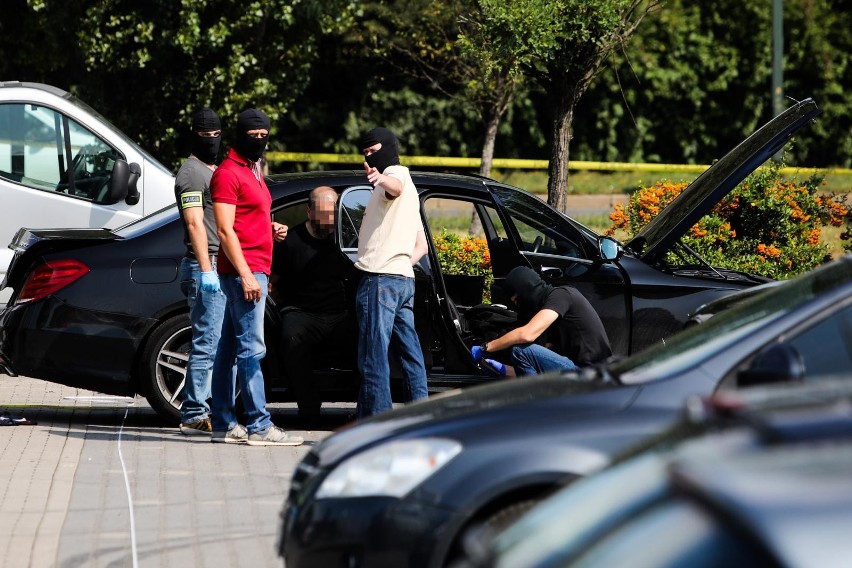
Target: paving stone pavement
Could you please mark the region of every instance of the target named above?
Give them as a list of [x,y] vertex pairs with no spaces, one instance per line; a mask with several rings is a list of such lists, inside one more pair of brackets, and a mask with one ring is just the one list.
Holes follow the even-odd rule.
[[208,438],[186,437],[162,422],[144,400],[112,397],[23,377],[0,376],[0,410],[39,422],[35,425],[0,426],[0,567],[203,567],[260,567],[284,565],[275,550],[280,512],[294,468],[311,447],[344,422],[353,405],[335,405],[325,410],[321,430],[298,430],[295,405],[270,404],[274,422],[306,439],[302,447],[261,447],[210,443]]

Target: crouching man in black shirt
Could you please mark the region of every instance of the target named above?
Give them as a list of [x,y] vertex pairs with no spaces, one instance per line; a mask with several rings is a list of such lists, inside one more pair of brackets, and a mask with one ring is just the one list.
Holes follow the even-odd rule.
[[351,261],[342,254],[334,238],[337,194],[332,187],[320,186],[311,191],[307,211],[308,219],[290,230],[285,240],[274,244],[272,274],[273,292],[281,311],[281,366],[294,391],[300,419],[309,420],[319,417],[322,402],[313,376],[314,360],[313,353],[319,346],[340,344],[338,337],[347,331],[355,333],[346,323],[349,318],[345,282],[354,272]]
[[[603,361],[611,355],[610,344],[601,320],[587,299],[575,289],[569,286],[553,287],[545,283],[535,271],[527,267],[516,267],[506,276],[505,287],[520,311],[534,314],[526,324],[480,346],[475,346],[470,350],[474,360],[496,374],[503,376],[518,376],[539,374],[551,371],[571,371]],[[483,357],[510,348],[512,366]],[[547,339],[547,347],[536,343],[540,338]]]

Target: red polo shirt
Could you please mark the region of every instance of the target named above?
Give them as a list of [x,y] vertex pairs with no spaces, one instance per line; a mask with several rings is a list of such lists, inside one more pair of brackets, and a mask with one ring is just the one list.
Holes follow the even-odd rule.
[[[234,150],[230,149],[227,157],[213,174],[210,184],[213,203],[228,203],[236,206],[234,224],[233,228],[239,239],[245,259],[252,272],[262,272],[269,275],[271,271],[273,240],[271,225],[271,195],[261,175],[259,181],[253,173],[250,162]],[[235,269],[225,253],[224,247],[220,247],[217,264],[218,274],[237,274]]]

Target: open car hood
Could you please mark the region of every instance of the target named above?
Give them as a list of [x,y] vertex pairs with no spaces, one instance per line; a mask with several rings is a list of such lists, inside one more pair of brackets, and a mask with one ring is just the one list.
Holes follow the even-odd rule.
[[625,246],[646,261],[652,263],[658,260],[696,223],[744,179],[783,147],[800,128],[812,121],[822,112],[813,100],[809,98],[792,106],[760,128],[705,171],[633,238]]

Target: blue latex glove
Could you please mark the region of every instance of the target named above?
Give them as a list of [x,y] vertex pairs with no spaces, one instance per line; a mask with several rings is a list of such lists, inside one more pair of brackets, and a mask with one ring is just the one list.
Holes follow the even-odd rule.
[[475,363],[479,363],[482,358],[484,352],[481,346],[478,345],[471,348],[471,354]]
[[201,290],[205,292],[217,292],[221,290],[219,279],[217,273],[214,271],[210,271],[208,272],[201,272]]
[[501,377],[505,377],[507,373],[507,366],[504,364],[498,361],[490,359],[484,359],[482,366],[492,373],[496,375]]

